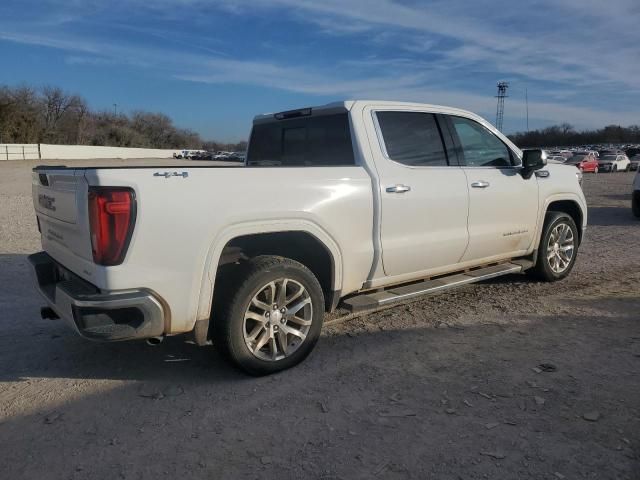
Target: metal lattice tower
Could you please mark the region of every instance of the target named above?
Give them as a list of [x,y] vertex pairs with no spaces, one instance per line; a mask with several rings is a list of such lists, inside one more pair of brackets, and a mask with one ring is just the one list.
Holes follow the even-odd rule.
[[508,83],[503,81],[497,84],[498,92],[496,98],[498,99],[497,102],[496,121],[495,125],[498,130],[502,131],[503,126],[504,108],[504,99],[507,97],[506,92],[508,87]]

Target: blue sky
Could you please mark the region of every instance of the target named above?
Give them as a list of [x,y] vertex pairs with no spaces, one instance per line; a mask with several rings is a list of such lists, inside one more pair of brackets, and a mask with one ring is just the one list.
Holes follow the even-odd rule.
[[233,141],[247,137],[253,115],[350,98],[393,99],[459,106],[494,120],[496,84],[500,79],[510,82],[509,97],[506,101],[504,128],[507,133],[525,129],[525,88],[529,97],[529,121],[531,129],[564,121],[583,129],[611,124],[640,124],[640,0],[487,0],[483,1],[443,0],[432,1],[370,0],[3,0],[0,4],[0,84],[56,85],[85,97],[93,108],[131,111],[140,109],[165,112],[180,126],[196,130],[206,138]]

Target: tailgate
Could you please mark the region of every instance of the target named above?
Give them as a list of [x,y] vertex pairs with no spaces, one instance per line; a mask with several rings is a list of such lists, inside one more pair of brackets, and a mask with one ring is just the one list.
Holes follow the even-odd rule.
[[[39,223],[43,249],[61,262],[69,263],[69,259],[77,258],[92,261],[92,255],[88,219],[88,210],[87,201],[88,189],[83,170],[76,170],[72,168],[36,168],[32,174],[32,191],[33,201]],[[64,265],[77,272],[82,270],[80,263],[76,263],[71,260],[71,264]]]

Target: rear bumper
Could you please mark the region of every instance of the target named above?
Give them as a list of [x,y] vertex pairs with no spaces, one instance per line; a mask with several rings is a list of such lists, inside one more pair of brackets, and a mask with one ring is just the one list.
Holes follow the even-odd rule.
[[79,334],[89,339],[101,341],[112,341],[147,338],[159,336],[164,333],[165,312],[161,303],[151,292],[143,289],[137,289],[118,291],[102,291],[69,271],[44,252],[39,252],[28,257],[34,271],[38,288],[50,307],[62,318],[71,324]]

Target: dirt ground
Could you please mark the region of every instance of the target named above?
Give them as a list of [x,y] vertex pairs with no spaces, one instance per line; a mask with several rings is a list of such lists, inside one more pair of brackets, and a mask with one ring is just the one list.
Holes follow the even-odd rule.
[[30,197],[30,163],[0,162],[0,479],[118,479],[193,478],[226,479],[520,479],[640,479],[640,224],[630,213],[631,173],[585,175],[585,190],[589,203],[589,228],[572,276],[557,284],[541,284],[516,274],[329,326],[313,354],[298,368],[267,378],[250,378],[228,367],[211,348],[198,348],[175,336],[155,348],[142,343],[97,344],[79,338],[61,322],[39,320],[41,301],[33,289],[25,256],[40,247]]

